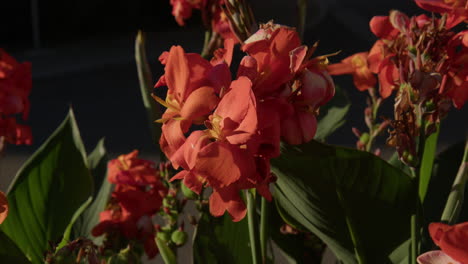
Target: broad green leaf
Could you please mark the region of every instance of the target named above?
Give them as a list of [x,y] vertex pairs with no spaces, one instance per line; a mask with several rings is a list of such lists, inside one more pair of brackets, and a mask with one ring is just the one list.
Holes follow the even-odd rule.
[[91,236],[91,229],[99,223],[99,215],[105,208],[111,192],[112,190],[112,186],[107,179],[107,167],[108,159],[103,139],[101,139],[93,151],[88,157],[88,159],[93,177],[95,183],[101,183],[100,188],[95,191],[93,202],[84,212],[75,223],[73,227],[73,234],[74,238],[82,237],[86,237],[90,239],[95,243],[99,244],[103,241],[103,236],[97,237]]
[[467,142],[464,151],[463,157],[458,171],[454,181],[452,185],[452,189],[447,199],[447,202],[442,215],[441,220],[448,223],[452,225],[456,223],[461,213],[464,202],[464,198],[466,191],[466,183],[468,180],[468,140]]
[[282,156],[272,161],[272,170],[279,177],[275,186],[275,197],[280,205],[289,216],[323,240],[332,250],[337,257],[346,264],[358,263],[357,254],[361,259],[361,263],[388,263],[390,253],[409,237],[410,229],[410,217],[414,210],[413,204],[417,194],[414,183],[410,177],[373,154],[356,150],[326,145],[318,142],[314,141],[300,146],[284,146]]
[[437,147],[437,143],[439,132],[439,126],[437,126],[436,132],[432,134],[427,137],[424,143],[425,144],[424,149],[423,157],[422,157],[419,175],[420,178],[419,183],[419,196],[421,201],[424,202],[432,173],[434,159],[436,155]]
[[175,255],[165,242],[158,238],[156,238],[156,243],[159,250],[159,254],[161,254],[165,264],[175,264],[177,263]]
[[[449,195],[452,189],[452,185],[462,160],[464,151],[464,143],[461,142],[451,146],[437,156],[434,162],[434,167],[433,172],[424,204],[424,215],[427,223],[439,221],[441,217]],[[460,217],[460,221],[468,221],[468,203],[464,202]]]
[[346,122],[345,117],[350,107],[350,103],[344,91],[340,87],[336,86],[335,95],[327,104],[320,108],[320,113],[318,118],[318,122],[317,129],[315,136],[315,140],[321,141],[325,141],[325,139],[339,128]]
[[239,222],[233,222],[230,216],[226,214],[222,217],[215,218],[205,212],[199,220],[193,245],[194,262],[197,263],[224,263],[222,264],[252,263],[252,259],[249,244],[249,235],[247,217]]
[[[297,229],[294,225],[290,224],[290,221],[284,221],[282,217],[288,217],[287,213],[281,213],[281,207],[275,205],[275,201],[270,204],[270,210],[269,221],[271,238],[279,248],[279,250],[288,263],[292,264],[301,263],[320,263],[322,249],[320,247],[320,243],[315,236],[315,239],[311,239],[310,233],[307,234],[303,232],[296,234],[284,234],[280,232],[282,225],[286,222]],[[275,259],[280,257],[275,255]],[[293,221],[295,219],[289,219]],[[272,263],[277,263],[276,261]]]
[[56,251],[60,249],[68,243],[70,242],[70,240],[72,229],[74,224],[77,220],[83,213],[91,203],[92,201],[92,197],[89,197],[88,200],[79,207],[73,216],[70,222],[65,230],[62,240],[59,244],[56,249]]
[[70,110],[69,114],[59,127],[50,137],[32,156],[19,171],[9,189],[7,197],[10,205],[8,217],[2,225],[2,229],[18,246],[33,263],[42,263],[44,252],[49,249],[49,241],[55,243],[59,241],[76,210],[92,195],[93,183],[88,167],[85,151],[75,119],[73,112]]
[[404,242],[389,255],[392,264],[408,264],[408,257],[410,253],[411,243],[411,239],[408,239],[408,240]]
[[13,263],[22,264],[31,263],[26,257],[24,254],[10,238],[0,230],[0,260],[4,263]]
[[140,89],[144,106],[147,112],[148,123],[151,132],[152,140],[158,140],[161,134],[161,128],[159,123],[154,122],[161,117],[162,113],[160,109],[158,104],[154,101],[151,95],[153,90],[154,83],[153,83],[151,71],[147,59],[146,52],[145,37],[143,32],[139,31],[136,38],[135,43],[135,58],[137,67]]

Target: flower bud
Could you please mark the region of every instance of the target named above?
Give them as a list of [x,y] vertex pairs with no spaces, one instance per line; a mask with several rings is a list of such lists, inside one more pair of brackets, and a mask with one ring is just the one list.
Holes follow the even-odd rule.
[[184,245],[186,241],[188,236],[187,233],[179,229],[177,230],[176,230],[172,233],[171,238],[172,241],[175,245],[180,246]]
[[170,241],[171,237],[169,233],[170,232],[164,231],[159,231],[156,236],[157,238],[164,242],[166,242]]
[[189,199],[194,200],[198,198],[198,195],[189,188],[183,183],[181,183],[181,190],[184,196]]
[[367,144],[369,142],[370,136],[368,133],[363,133],[359,139],[359,141],[363,144]]

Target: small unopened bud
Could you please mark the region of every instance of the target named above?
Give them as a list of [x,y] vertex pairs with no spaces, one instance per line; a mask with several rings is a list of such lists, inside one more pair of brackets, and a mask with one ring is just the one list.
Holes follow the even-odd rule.
[[433,112],[436,108],[436,106],[432,100],[428,100],[425,104],[425,111],[428,112]]
[[352,127],[352,131],[355,136],[359,138],[361,137],[361,133],[360,130],[355,127]]
[[183,194],[186,198],[194,200],[198,198],[198,195],[189,188],[183,183],[181,183],[181,190]]
[[186,241],[188,236],[187,233],[182,230],[178,229],[173,232],[171,236],[171,240],[175,245],[180,246],[184,245]]
[[382,149],[378,148],[374,151],[374,155],[379,156],[381,155],[381,150]]
[[370,135],[368,133],[364,133],[360,136],[359,140],[361,143],[366,144],[368,143],[370,139]]
[[156,236],[157,238],[164,242],[166,242],[170,241],[171,237],[169,232],[165,231],[159,231]]

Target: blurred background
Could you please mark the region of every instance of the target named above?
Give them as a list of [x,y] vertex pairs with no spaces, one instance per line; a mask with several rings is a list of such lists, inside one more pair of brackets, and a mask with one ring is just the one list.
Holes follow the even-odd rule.
[[[139,28],[148,33],[147,50],[155,81],[163,72],[163,68],[157,60],[158,56],[172,45],[182,45],[187,52],[200,52],[203,44],[203,30],[199,13],[195,12],[185,27],[179,27],[172,16],[169,0],[135,0],[131,1],[117,0],[31,0],[27,1],[3,1],[0,19],[0,46],[20,61],[31,61],[33,66],[33,88],[30,98],[32,107],[28,124],[32,127],[34,142],[32,146],[9,146],[4,157],[0,161],[0,190],[5,190],[21,163],[44,142],[66,116],[69,107],[73,106],[86,148],[90,151],[101,137],[105,137],[107,150],[114,156],[137,149],[142,150],[143,156],[155,157],[157,139],[151,139],[141,98],[134,59],[134,39]],[[374,15],[387,15],[391,9],[397,9],[411,15],[423,13],[412,0],[387,0],[383,1],[309,0],[305,42],[310,45],[320,39],[317,55],[340,51],[342,52],[330,60],[335,63],[356,52],[369,50],[375,39],[367,24]],[[331,143],[353,147],[356,139],[351,132],[351,127],[364,128],[363,111],[365,107],[366,94],[355,90],[350,76],[341,76],[334,79],[346,92],[353,103],[345,125],[330,138]],[[251,0],[251,4],[258,22],[266,22],[272,19],[277,23],[295,27],[297,20],[295,1],[277,0]],[[440,139],[440,149],[465,139],[468,128],[468,106],[461,110],[453,110],[443,122]],[[391,117],[391,99],[384,103],[382,115]]]

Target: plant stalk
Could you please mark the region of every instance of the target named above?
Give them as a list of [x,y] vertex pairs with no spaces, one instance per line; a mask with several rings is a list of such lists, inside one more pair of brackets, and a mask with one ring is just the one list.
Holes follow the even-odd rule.
[[261,251],[262,263],[266,263],[267,257],[267,253],[268,233],[268,221],[269,211],[268,204],[267,200],[263,197],[261,199],[261,210],[260,231],[260,245]]
[[256,212],[255,193],[255,189],[251,189],[253,190],[247,190],[246,192],[247,204],[247,210],[248,223],[249,233],[250,245],[252,257],[252,263],[255,264],[259,264],[260,262],[260,255],[258,249],[258,237],[257,239],[258,233],[257,227],[258,227],[256,219]]
[[299,33],[301,39],[304,39],[304,35],[306,23],[307,7],[308,3],[306,2],[309,0],[297,0],[298,20],[298,28],[297,32]]

